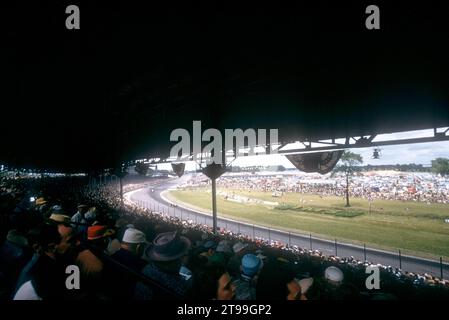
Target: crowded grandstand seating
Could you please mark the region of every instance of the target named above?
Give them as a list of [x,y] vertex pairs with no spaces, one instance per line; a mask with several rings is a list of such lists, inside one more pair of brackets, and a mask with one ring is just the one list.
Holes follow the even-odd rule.
[[[428,173],[394,172],[396,171],[378,172],[358,172],[351,180],[351,197],[362,198],[372,200],[378,199],[436,203],[449,203],[449,178]],[[332,196],[345,197],[346,182],[344,174],[338,172],[324,175],[303,173],[302,175],[285,173],[281,175],[277,172],[256,175],[241,173],[228,173],[217,180],[218,187],[254,191],[263,191],[276,193],[293,192],[304,194],[317,194],[323,196]],[[197,175],[185,183],[184,187],[193,186],[208,186],[211,182],[202,175]]]
[[[381,272],[381,290],[370,291],[365,288],[365,268],[371,263],[348,257],[325,256],[318,250],[312,251],[259,238],[255,239],[223,229],[214,235],[210,227],[148,210],[126,201],[122,208],[117,184],[87,184],[86,178],[43,178],[35,179],[14,177],[1,180],[0,193],[0,296],[4,300],[17,299],[47,300],[56,299],[90,300],[141,299],[145,300],[176,299],[194,300],[199,299],[325,300],[344,299],[362,300],[377,299],[428,299],[449,297],[449,283],[433,276],[407,273],[395,268],[379,265]],[[76,291],[65,290],[65,266],[74,264],[81,270],[81,289]],[[125,192],[159,183],[154,179],[144,183],[128,181]],[[51,278],[45,270],[52,270]]]

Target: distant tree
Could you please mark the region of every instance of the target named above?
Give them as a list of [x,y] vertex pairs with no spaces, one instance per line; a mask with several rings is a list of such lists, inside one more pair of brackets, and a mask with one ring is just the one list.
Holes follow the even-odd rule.
[[349,151],[345,151],[342,155],[341,159],[340,160],[342,164],[339,166],[341,171],[345,172],[346,180],[346,207],[350,207],[349,198],[349,177],[356,171],[357,167],[357,165],[359,165],[363,163],[363,159],[361,155],[359,154],[353,153]]
[[431,161],[431,167],[433,172],[440,174],[444,176],[449,175],[449,159],[447,158],[437,158]]
[[135,171],[140,175],[145,177],[148,172],[149,166],[150,165],[142,162],[137,162],[135,166]]

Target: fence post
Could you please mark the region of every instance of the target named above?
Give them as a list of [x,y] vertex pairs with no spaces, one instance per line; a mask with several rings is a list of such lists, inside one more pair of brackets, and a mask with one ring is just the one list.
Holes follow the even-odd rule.
[[238,221],[238,232],[240,235],[240,223]]
[[204,216],[204,225],[207,225],[206,218],[206,216]]
[[399,256],[399,266],[401,270],[402,268],[402,263],[401,259],[402,261],[401,256],[401,250],[400,249],[398,250]]
[[310,244],[310,250],[312,250],[312,238],[311,234],[309,234]]
[[364,242],[364,261],[366,262],[367,261],[366,254],[366,245]]
[[271,230],[269,227],[268,230],[269,240],[271,243]]
[[183,213],[182,215],[183,211],[181,207],[181,220],[183,220]]
[[289,248],[291,245],[291,234],[289,231]]
[[440,271],[441,279],[443,279],[443,266],[442,257],[440,257]]
[[335,256],[338,256],[337,249],[337,239],[335,239]]
[[227,230],[228,229],[227,220],[225,220],[225,229]]
[[255,228],[253,223],[253,239],[255,239]]

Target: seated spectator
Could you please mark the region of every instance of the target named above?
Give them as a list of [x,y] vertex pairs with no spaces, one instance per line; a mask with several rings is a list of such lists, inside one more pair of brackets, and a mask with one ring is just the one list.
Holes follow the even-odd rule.
[[88,209],[88,206],[82,204],[78,206],[78,211],[72,216],[71,220],[74,224],[73,227],[77,235],[81,235],[81,240],[85,240],[87,237],[87,232],[88,222],[85,216],[86,213]]
[[67,265],[69,264],[73,264],[78,254],[78,252],[75,246],[77,240],[72,226],[70,217],[62,214],[56,214],[54,213],[49,216],[48,223],[56,225],[59,233],[61,237],[61,241],[58,247],[57,252],[61,259],[63,259]]
[[308,300],[303,294],[299,283],[295,277],[295,274],[286,263],[278,260],[271,260],[266,263],[259,276],[256,287],[256,295],[258,300]]
[[[121,248],[111,256],[113,260],[134,271],[140,273],[142,269],[147,265],[146,261],[141,258],[142,252],[145,247],[146,241],[145,235],[141,231],[134,228],[130,228],[125,231],[121,244]],[[137,282],[133,276],[128,274],[122,269],[111,263],[110,273],[108,275],[112,284],[112,294],[113,298],[121,298],[130,299],[134,298],[135,287]]]
[[94,225],[89,227],[88,228],[88,242],[95,247],[101,249],[105,254],[109,255],[113,254],[120,249],[121,243],[116,239],[111,237],[115,234],[115,230],[104,225]]
[[[121,244],[121,248],[111,256],[113,258],[119,262],[127,266],[140,272],[146,263],[141,257],[144,251],[145,247],[147,243],[145,235],[142,231],[134,228],[128,228],[125,232]],[[142,266],[141,264],[145,264]]]
[[3,286],[4,293],[11,293],[14,289],[16,282],[20,275],[20,273],[31,257],[31,251],[28,246],[28,240],[19,232],[15,229],[8,231],[6,240],[0,247],[0,273],[4,276],[5,280]]
[[200,300],[232,300],[235,295],[235,287],[230,276],[224,267],[221,265],[210,264],[203,269],[198,275],[195,281],[194,286],[189,295],[189,299]]
[[234,254],[229,260],[227,266],[228,269],[230,274],[234,277],[238,277],[240,274],[241,259],[247,252],[246,247],[247,249],[248,244],[244,244],[241,242],[237,242],[232,247]]
[[31,258],[25,266],[21,271],[15,286],[14,296],[18,290],[23,284],[31,279],[31,275],[30,271],[40,256],[37,249],[39,246],[39,242],[38,237],[39,239],[40,228],[32,228],[28,233],[28,242],[31,248],[32,248],[33,254]]
[[[337,300],[338,296],[339,289],[343,282],[344,278],[343,272],[337,267],[332,266],[325,269],[324,277],[316,279],[315,283],[313,287],[310,291],[310,298],[314,300]],[[339,292],[342,294],[344,293],[341,291]]]
[[338,268],[333,266],[326,268],[324,276],[328,283],[334,286],[338,287],[343,282],[344,278],[343,272]]
[[219,264],[223,264],[221,265],[226,266],[229,259],[232,254],[232,251],[229,245],[227,240],[221,240],[218,244],[216,248],[214,253],[208,259],[210,263]]
[[95,222],[97,218],[97,211],[96,207],[90,207],[86,213],[85,216],[85,218],[89,224],[93,224],[94,220]]
[[[181,258],[187,254],[191,246],[191,242],[188,238],[181,236],[176,231],[162,233],[157,236],[153,242],[153,245],[146,249],[145,253],[151,262],[141,271],[144,275],[176,293],[181,297],[185,296],[188,287],[188,283],[179,273],[180,269],[182,265]],[[150,299],[172,299],[174,298],[156,286],[150,288],[142,283],[138,283],[136,289],[136,297],[139,299],[149,300]]]
[[200,254],[200,255],[205,257],[209,260],[214,254],[217,247],[217,243],[216,242],[212,240],[209,240],[205,242],[202,247],[202,251]]
[[58,259],[56,252],[61,239],[56,227],[52,225],[40,225],[35,232],[37,237],[35,249],[39,257],[33,266],[30,271],[30,280],[26,282],[20,287],[15,295],[14,300],[54,300],[63,299],[66,292],[65,283],[66,276],[65,273],[65,267]]
[[252,254],[247,254],[242,258],[242,262],[241,269],[242,271],[240,276],[234,283],[236,289],[235,300],[256,300],[256,290],[257,276],[263,266],[262,260],[256,256]]
[[49,223],[52,223],[56,225],[58,229],[58,231],[63,239],[67,240],[71,237],[72,237],[74,233],[74,229],[71,224],[71,220],[69,216],[57,213],[53,213],[49,218]]
[[[105,263],[95,254],[107,254],[106,250],[110,242],[110,237],[114,234],[114,230],[108,228],[105,226],[97,225],[95,226],[90,226],[87,231],[87,246],[81,242],[77,248],[78,252],[75,263],[80,269],[80,282],[84,284],[74,299],[89,299],[102,300],[110,298],[108,291],[110,285],[104,275]],[[92,245],[92,250],[88,247]]]
[[103,250],[104,251],[106,250],[109,244],[110,238],[115,232],[114,230],[102,225],[93,225],[95,226],[90,226],[88,229],[87,238],[88,242],[95,247]]
[[60,205],[55,205],[51,207],[51,212],[57,214],[64,214],[64,211],[62,206]]

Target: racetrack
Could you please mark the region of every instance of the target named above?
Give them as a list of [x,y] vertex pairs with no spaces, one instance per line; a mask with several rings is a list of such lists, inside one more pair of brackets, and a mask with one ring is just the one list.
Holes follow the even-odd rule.
[[[443,278],[449,279],[449,265],[447,262],[440,265],[439,261],[434,261],[416,257],[402,255],[400,260],[398,253],[370,248],[365,249],[360,246],[326,240],[295,233],[291,233],[242,222],[231,219],[218,217],[218,227],[228,229],[235,233],[239,232],[252,237],[259,237],[277,241],[287,244],[294,245],[304,248],[309,248],[321,250],[325,255],[337,255],[341,257],[347,257],[352,256],[357,259],[362,260],[367,260],[373,263],[379,263],[383,265],[397,267],[401,265],[403,270],[420,273],[429,273],[439,277],[441,272],[441,265],[443,270]],[[207,213],[202,210],[195,210],[179,206],[175,207],[164,197],[163,192],[168,189],[173,188],[184,181],[185,177],[181,177],[180,179],[168,180],[148,188],[141,189],[131,192],[126,195],[128,199],[142,207],[148,208],[154,211],[159,211],[169,215],[178,217],[184,220],[192,220],[198,223],[205,224],[212,226],[212,221],[211,214]]]

